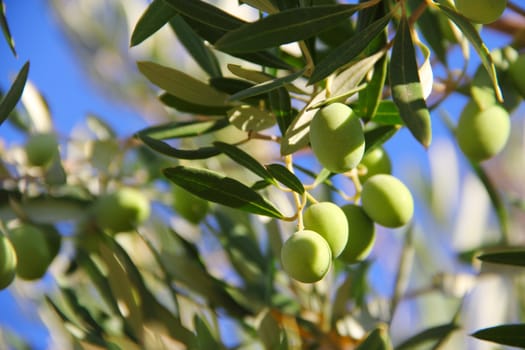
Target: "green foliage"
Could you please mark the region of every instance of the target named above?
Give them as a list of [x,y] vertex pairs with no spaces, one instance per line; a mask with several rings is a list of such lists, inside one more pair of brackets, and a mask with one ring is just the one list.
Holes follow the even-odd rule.
[[[464,113],[447,124],[488,196],[498,220],[495,246],[510,248],[513,212],[508,207],[524,201],[502,190],[482,161],[496,156],[511,139],[511,114],[523,100],[523,62],[517,42],[490,52],[465,2],[434,1],[363,1],[348,5],[337,1],[253,0],[239,1],[238,13],[207,1],[153,0],[138,20],[129,39],[132,46],[158,41],[165,24],[175,35],[172,41],[162,41],[162,47],[181,46],[180,59],[170,62],[147,50],[137,65],[143,87],[150,83],[160,90],[157,104],[168,111],[163,120],[122,139],[103,120],[90,116],[86,121],[87,136],[63,135],[26,145],[27,161],[18,157],[20,149],[1,149],[0,220],[8,235],[0,235],[0,289],[12,284],[15,268],[20,279],[38,280],[50,269],[57,286],[45,294],[46,306],[65,326],[72,348],[139,349],[187,348],[192,349],[383,349],[440,348],[454,332],[465,332],[456,307],[468,297],[459,273],[449,280],[433,230],[448,226],[437,218],[439,205],[458,213],[457,228],[480,225],[459,225],[462,213],[451,199],[444,204],[439,202],[457,179],[449,156],[428,177],[422,169],[411,170],[410,187],[392,174],[392,166],[403,175],[388,145],[404,135],[432,159],[433,126],[440,122],[431,113],[452,95],[468,99]],[[15,118],[13,112],[27,79],[30,64],[26,62],[0,105],[0,120],[14,123],[30,140],[55,130],[49,111],[36,115],[20,109],[25,118]],[[480,238],[473,248],[484,268],[495,263],[521,268],[524,264],[522,249],[487,251]],[[521,324],[496,326],[473,333],[476,338],[523,347]],[[420,306],[423,321],[403,339],[397,334],[405,302]],[[467,63],[471,44],[482,63],[472,71],[452,64],[448,53],[460,51]],[[13,42],[2,11],[0,24],[14,54]],[[379,261],[389,277],[371,278]],[[189,70],[184,57],[200,68],[200,74]],[[394,284],[377,291],[378,279]],[[480,263],[469,260],[470,267],[457,270],[475,270]],[[436,319],[434,303],[443,308]],[[134,230],[133,234],[119,236],[114,233]],[[255,16],[246,20],[242,9]],[[424,218],[413,216],[418,208]],[[501,15],[490,11],[491,20]],[[61,262],[51,268],[59,254]],[[63,226],[73,231],[63,235]]]

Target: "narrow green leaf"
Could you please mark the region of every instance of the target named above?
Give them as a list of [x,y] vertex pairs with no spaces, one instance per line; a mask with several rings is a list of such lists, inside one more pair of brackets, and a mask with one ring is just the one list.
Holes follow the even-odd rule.
[[176,15],[170,19],[170,23],[177,36],[177,37],[198,65],[211,77],[219,77],[222,75],[219,63],[213,52],[211,50],[197,34],[186,22],[183,17],[179,15]]
[[303,185],[301,181],[291,172],[287,168],[281,164],[274,163],[276,164],[272,164],[266,165],[266,168],[269,172],[276,180],[280,182],[293,191],[298,193],[303,194],[305,190]]
[[226,143],[217,141],[213,143],[215,147],[230,158],[245,168],[251,171],[255,174],[259,176],[266,181],[270,183],[275,183],[273,178],[265,167],[249,154],[241,149],[233,145]]
[[322,101],[326,98],[326,90],[322,90],[317,94],[311,100],[297,115],[288,128],[281,141],[281,147],[280,151],[281,155],[289,155],[308,145],[309,139],[309,126],[312,119],[318,109],[311,109],[311,107]]
[[220,119],[201,121],[174,122],[146,128],[138,132],[137,135],[143,135],[158,140],[174,139],[188,137],[195,137],[219,130],[229,125],[228,121],[223,118]]
[[499,85],[495,67],[490,52],[484,43],[476,29],[469,20],[446,5],[435,3],[435,4],[450,20],[456,24],[465,36],[471,43],[478,54],[493,83],[493,87],[499,102],[503,102],[503,97]]
[[386,125],[403,125],[404,123],[400,115],[397,107],[393,101],[389,100],[384,100],[379,103],[376,111],[372,121],[377,124]]
[[218,349],[218,350],[223,348],[212,333],[206,321],[196,313],[194,317],[194,322],[195,330],[197,335],[196,339],[196,343],[197,349],[201,350],[210,349]]
[[425,147],[429,146],[432,138],[431,121],[430,114],[426,105],[423,95],[422,87],[419,78],[417,63],[409,25],[407,18],[403,17],[400,23],[393,47],[390,68],[390,80],[393,99],[399,110],[400,114],[406,125],[414,137]]
[[216,107],[221,107],[226,105],[227,95],[194,78],[187,74],[178,70],[160,65],[153,62],[141,61],[137,63],[139,71],[154,84],[171,94],[181,99],[194,104]]
[[168,5],[162,0],[153,0],[139,19],[135,27],[131,36],[131,47],[138,45],[156,32],[166,24],[177,12]]
[[234,53],[245,52],[252,52],[274,47],[291,42],[306,39],[313,36],[319,32],[335,25],[339,21],[347,18],[361,7],[358,5],[349,5],[338,4],[334,5],[329,5],[301,8],[296,8],[269,15],[257,21],[242,26],[235,30],[229,32],[215,43],[215,47],[222,51]]
[[259,131],[264,130],[271,127],[276,123],[275,116],[268,112],[260,109],[260,108],[249,105],[242,105],[231,108],[227,113],[228,118],[229,122],[240,130],[249,132],[252,131]]
[[268,93],[269,101],[269,106],[276,118],[281,134],[284,134],[291,123],[293,119],[292,109],[291,102],[291,98],[289,92],[285,88],[281,87]]
[[[385,54],[375,63],[371,78],[366,83],[367,85],[365,89],[359,92],[359,113],[364,120],[367,121],[373,119],[376,115],[382,98],[383,92],[388,70],[388,58]],[[385,30],[384,32],[374,39],[374,41],[371,45],[375,46],[376,45],[382,47],[386,44],[387,34]]]
[[134,294],[134,286],[132,285],[125,267],[114,252],[107,246],[103,244],[100,247],[100,253],[102,258],[108,269],[108,280],[112,292],[120,306],[119,308],[128,328],[136,339],[141,339],[143,330],[143,317],[141,307]]
[[384,30],[392,16],[391,12],[371,24],[361,31],[355,34],[338,47],[325,56],[320,62],[316,64],[315,68],[309,80],[309,84],[313,84],[325,78],[331,74],[337,69],[347,64],[359,56],[367,47],[374,38],[384,31]]
[[182,112],[191,113],[199,115],[217,116],[218,115],[226,115],[226,111],[232,107],[226,105],[224,106],[208,106],[200,104],[191,103],[173,95],[168,93],[162,93],[159,97],[160,101],[165,105],[172,108]]
[[0,3],[0,25],[2,29],[4,37],[10,48],[12,53],[16,57],[17,55],[13,38],[12,38],[6,17],[6,8],[5,4],[3,0],[1,0]]
[[[422,13],[417,22],[417,25],[421,34],[432,49],[432,51],[440,61],[446,64],[447,62],[447,45],[442,25],[439,17],[440,15],[434,7],[430,7]],[[415,0],[408,1],[411,10],[414,11],[420,5],[420,1]]]
[[7,93],[0,102],[0,125],[7,119],[9,115],[15,107],[21,96],[24,89],[25,84],[27,80],[29,69],[29,61],[27,61],[17,75],[11,87]]
[[384,126],[378,126],[372,129],[365,131],[365,154],[376,147],[380,146],[386,142],[389,139],[399,130],[400,126],[398,125],[388,125]]
[[249,212],[256,214],[263,215],[280,219],[284,217],[276,208],[259,194],[239,181],[209,170],[192,168],[190,167],[176,166],[178,167],[168,168],[163,170],[164,175],[170,180],[176,184],[183,187],[187,190],[195,195],[207,200]]
[[486,190],[488,194],[495,211],[499,224],[502,236],[504,240],[508,239],[509,235],[509,229],[508,212],[501,195],[498,189],[492,180],[487,174],[485,170],[479,163],[469,160],[470,165],[482,183]]
[[145,135],[138,134],[138,136],[145,145],[149,147],[155,151],[167,156],[176,158],[181,159],[193,160],[200,159],[205,159],[213,157],[221,153],[220,151],[214,147],[203,147],[198,149],[192,150],[184,150],[175,148],[164,142],[150,137]]
[[271,75],[264,73],[259,70],[247,69],[239,65],[235,64],[228,64],[227,67],[229,71],[238,77],[245,79],[252,82],[259,83],[265,82],[274,78]]
[[184,0],[163,0],[174,9],[185,16],[192,18],[195,20],[221,30],[228,31],[236,29],[245,22],[238,18],[231,15],[212,5],[200,0],[194,0],[190,1]]
[[355,350],[394,350],[387,332],[386,326],[380,326],[376,328],[369,333],[365,340],[356,347]]
[[265,349],[277,349],[281,341],[282,336],[283,332],[279,324],[272,315],[272,314],[269,310],[265,310],[264,313],[265,313],[258,327],[257,332],[263,344]]
[[261,251],[255,233],[252,228],[248,217],[249,213],[238,211],[232,214],[230,210],[223,210],[229,208],[222,208],[214,213],[219,228],[213,232],[217,237],[235,270],[243,279],[248,284],[248,288],[252,289],[259,299],[262,298],[263,291],[261,288],[266,272],[268,262]]
[[241,2],[247,4],[252,7],[266,13],[270,14],[275,13],[279,11],[279,9],[272,4],[270,0],[241,0]]
[[274,90],[301,77],[305,70],[304,69],[289,75],[271,80],[263,82],[234,94],[227,99],[231,101],[243,99],[254,96],[269,92]]
[[480,260],[486,262],[501,264],[516,266],[525,266],[525,250],[517,250],[515,251],[509,251],[490,253],[483,254],[477,257]]
[[451,323],[441,325],[429,328],[422,331],[404,341],[400,344],[396,346],[396,350],[406,350],[413,349],[419,346],[423,343],[430,341],[439,341],[449,336],[453,332],[460,328],[457,324]]
[[210,85],[218,90],[228,94],[233,94],[251,87],[255,85],[244,80],[234,78],[220,77],[216,77],[209,80]]
[[520,347],[522,348],[525,347],[525,324],[507,324],[483,329],[479,330],[472,334],[472,336],[479,339],[493,342],[504,345]]

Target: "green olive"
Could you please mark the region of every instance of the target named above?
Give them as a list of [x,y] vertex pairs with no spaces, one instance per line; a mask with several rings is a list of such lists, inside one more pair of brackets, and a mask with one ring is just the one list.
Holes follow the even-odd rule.
[[148,198],[136,189],[124,187],[114,192],[103,195],[96,200],[93,210],[93,215],[98,225],[102,228],[110,231],[111,233],[115,233],[132,230],[138,225],[144,222],[150,216],[150,204]]
[[194,224],[197,224],[202,221],[207,214],[209,207],[209,202],[199,197],[194,195],[183,188],[179,186],[174,186],[173,191],[173,207],[178,214],[185,219]]
[[44,166],[50,163],[58,152],[58,145],[57,140],[55,135],[50,133],[38,133],[30,136],[25,146],[25,150],[29,164],[36,166]]
[[332,257],[330,247],[324,238],[314,231],[308,230],[301,230],[291,235],[289,239],[284,242],[281,252],[281,260],[283,268],[289,276],[298,281],[305,283],[313,283],[322,279],[330,269]]
[[392,167],[390,159],[388,155],[385,150],[381,147],[377,147],[365,154],[360,164],[363,168],[364,174],[359,176],[361,183],[363,183],[369,178],[374,175],[379,174],[390,174]]
[[320,235],[326,240],[330,247],[332,252],[332,257],[335,258],[341,254],[347,243],[348,237],[348,224],[344,213],[339,206],[331,202],[319,202],[310,206],[304,211],[303,216],[304,227],[305,229],[314,231]]
[[460,116],[456,130],[456,136],[459,146],[466,156],[475,161],[482,161],[491,158],[501,151],[509,138],[511,125],[509,116],[507,111],[498,105],[493,105],[481,111],[474,101],[470,101],[462,112]]
[[376,238],[374,222],[372,220],[365,212],[362,207],[354,204],[347,204],[341,208],[345,214],[348,221],[349,232],[347,245],[339,257],[343,261],[350,264],[365,260],[369,255],[373,247]]
[[504,11],[507,5],[507,0],[455,0],[456,10],[470,20],[475,23],[486,24],[491,23],[495,21],[500,18]]
[[373,221],[383,226],[393,228],[400,227],[406,224],[411,220],[414,210],[413,198],[408,188],[398,179],[391,175],[385,174],[377,174],[368,179],[364,184],[361,195],[362,205],[365,212]]
[[0,290],[4,289],[9,286],[14,279],[16,274],[17,258],[15,250],[11,242],[7,236],[1,233],[0,234]]
[[345,172],[357,166],[363,157],[365,146],[365,142],[363,128],[359,118],[350,107],[342,103],[333,103],[318,110],[311,121],[309,134],[312,151],[321,165],[332,172],[337,173]]
[[16,268],[16,273],[19,278],[26,280],[36,280],[42,278],[46,272],[53,259],[46,237],[46,233],[37,227],[29,224],[24,224],[15,228],[10,231],[10,238],[17,255],[18,262]]

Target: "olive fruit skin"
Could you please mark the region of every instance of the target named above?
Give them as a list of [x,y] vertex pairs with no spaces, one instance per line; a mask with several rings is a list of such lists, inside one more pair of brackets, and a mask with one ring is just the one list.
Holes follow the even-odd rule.
[[4,289],[10,285],[14,279],[16,274],[17,258],[15,250],[11,242],[7,236],[0,233],[0,290]]
[[365,142],[363,128],[359,118],[350,107],[342,103],[333,103],[318,110],[311,121],[309,134],[312,151],[321,165],[332,172],[337,173],[345,172],[356,167],[363,157],[365,146]]
[[377,174],[368,179],[363,185],[361,196],[362,206],[367,215],[375,222],[385,227],[394,228],[400,227],[406,224],[411,220],[414,210],[413,198],[408,188],[398,179],[391,175],[385,174]]
[[320,202],[311,205],[303,212],[303,221],[305,229],[314,231],[320,235],[326,240],[330,247],[332,252],[332,257],[335,258],[341,254],[347,243],[348,239],[348,223],[345,215],[339,206],[331,202]]
[[363,183],[369,178],[374,175],[379,174],[390,174],[392,169],[391,161],[388,155],[385,150],[381,147],[377,147],[365,154],[363,158],[360,163],[366,171],[363,175],[359,175],[359,180]]
[[53,259],[53,255],[46,239],[46,233],[38,227],[28,224],[24,224],[10,230],[10,238],[16,253],[18,261],[16,268],[16,274],[19,278],[30,281],[42,278],[46,272]]
[[495,21],[500,18],[504,11],[507,5],[507,0],[455,0],[456,10],[474,23],[485,24],[491,23]]
[[199,197],[194,195],[186,190],[182,187],[178,186],[174,186],[173,191],[173,207],[175,211],[179,214],[185,219],[194,224],[197,224],[203,220],[207,214],[209,207],[209,202]]
[[138,225],[144,222],[150,216],[150,203],[146,196],[136,189],[124,187],[113,192],[103,195],[96,200],[93,210],[93,216],[99,227],[114,233],[133,230]]
[[326,274],[330,268],[332,259],[330,247],[324,238],[314,231],[308,230],[301,230],[291,235],[284,243],[281,250],[281,262],[284,270],[289,276],[298,281],[305,283],[313,283],[322,279]]
[[351,264],[365,260],[371,252],[376,239],[376,232],[374,222],[365,212],[362,207],[354,204],[348,204],[341,207],[348,221],[349,232],[347,245],[339,257],[339,259],[346,263]]
[[34,166],[44,166],[48,164],[52,161],[54,157],[57,153],[58,147],[58,143],[56,138],[54,134],[48,133],[38,133],[30,136],[25,146],[25,150],[28,162]]
[[511,127],[509,114],[505,109],[497,105],[493,105],[483,110],[480,109],[474,101],[470,101],[461,113],[456,130],[456,137],[460,148],[466,156],[472,160],[479,162],[491,158],[501,151],[507,142],[510,132]]

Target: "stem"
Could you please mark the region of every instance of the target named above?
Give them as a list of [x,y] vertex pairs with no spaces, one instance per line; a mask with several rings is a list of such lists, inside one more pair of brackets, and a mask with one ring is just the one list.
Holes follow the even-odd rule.
[[522,16],[525,16],[525,9],[516,4],[512,1],[508,1],[507,6],[510,9],[518,14]]

